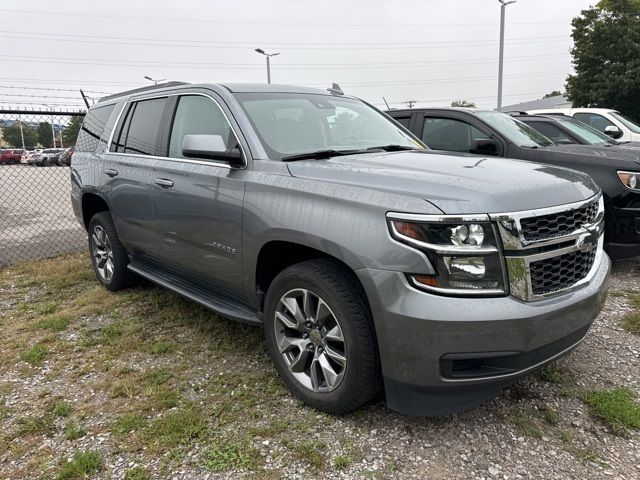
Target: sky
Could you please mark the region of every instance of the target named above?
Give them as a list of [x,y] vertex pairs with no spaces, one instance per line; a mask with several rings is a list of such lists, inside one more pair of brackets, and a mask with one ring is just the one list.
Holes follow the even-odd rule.
[[[404,101],[417,100],[417,106],[448,106],[455,98],[471,101],[481,108],[496,108],[500,13],[499,0],[292,0],[176,1],[68,0],[56,2],[37,0],[3,0],[0,5],[0,107],[17,106],[56,105],[59,110],[83,106],[78,89],[82,88],[93,98],[150,84],[144,77],[192,82],[266,82],[265,58],[254,51],[257,47],[280,55],[271,58],[271,82],[327,88],[335,81],[345,92],[380,106],[403,107]],[[553,90],[562,90],[571,68],[571,20],[596,0],[520,0],[506,7],[505,50],[503,106],[536,99]]]

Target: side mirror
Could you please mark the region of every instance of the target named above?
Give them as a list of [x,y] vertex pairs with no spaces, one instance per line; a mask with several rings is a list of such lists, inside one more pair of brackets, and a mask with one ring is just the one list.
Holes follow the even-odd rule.
[[608,125],[610,126],[605,127],[604,133],[614,139],[616,139],[620,138],[623,134],[623,133],[619,127],[612,125]]
[[223,137],[219,135],[185,135],[183,139],[182,150],[183,155],[188,158],[197,158],[226,161],[230,166],[243,166],[243,161],[242,154],[240,148],[236,145],[233,149],[228,150]]
[[470,146],[470,153],[494,156],[498,155],[499,150],[499,146],[498,142],[494,139],[472,139]]

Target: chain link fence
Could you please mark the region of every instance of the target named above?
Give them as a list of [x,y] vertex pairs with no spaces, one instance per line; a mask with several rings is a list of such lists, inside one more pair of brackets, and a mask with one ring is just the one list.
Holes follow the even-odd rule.
[[86,246],[86,234],[74,216],[70,200],[70,179],[69,166],[78,132],[82,123],[84,112],[55,112],[42,110],[0,110],[0,267],[23,260],[44,258],[82,249]]

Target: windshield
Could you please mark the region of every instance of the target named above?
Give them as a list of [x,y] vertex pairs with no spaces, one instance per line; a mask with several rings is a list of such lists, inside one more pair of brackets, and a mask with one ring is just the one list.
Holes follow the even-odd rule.
[[424,145],[380,113],[363,102],[356,99],[317,94],[293,93],[238,93],[234,96],[239,102],[250,120],[270,158],[281,160],[284,157],[319,151],[333,150],[338,151],[358,151],[373,147],[394,145],[401,147],[423,149]]
[[639,126],[631,120],[624,116],[618,112],[610,112],[610,115],[621,122],[622,123],[633,132],[636,133],[640,133],[640,126]]
[[590,144],[602,144],[606,143],[615,144],[617,143],[607,135],[592,127],[584,123],[568,118],[557,116],[555,119],[572,132],[585,140]]
[[531,127],[516,119],[506,114],[498,112],[478,112],[476,115],[512,142],[523,147],[533,147],[554,145],[552,141]]

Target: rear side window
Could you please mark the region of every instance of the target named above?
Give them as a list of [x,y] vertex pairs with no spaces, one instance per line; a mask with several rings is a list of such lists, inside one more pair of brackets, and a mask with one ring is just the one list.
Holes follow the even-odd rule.
[[[145,155],[159,155],[160,146],[160,128],[162,116],[168,98],[155,99],[140,101],[133,106],[133,110],[129,112],[131,117],[130,124],[125,123],[124,127],[128,127],[126,134],[124,153],[140,154]],[[119,138],[121,143],[123,139],[122,136],[125,132],[123,127],[123,131]]]
[[603,116],[598,114],[592,113],[584,113],[580,112],[574,114],[573,117],[578,120],[602,132],[604,132],[607,126],[614,126],[613,123]]
[[77,139],[76,146],[77,151],[90,152],[95,152],[97,148],[105,126],[115,106],[114,104],[101,107],[93,108],[88,111],[85,117]]
[[169,147],[169,157],[185,158],[182,152],[182,146],[185,135],[218,135],[222,137],[229,150],[235,147],[236,142],[231,136],[231,128],[219,106],[210,99],[206,97],[197,95],[190,95],[180,97],[173,122]]
[[534,128],[541,133],[556,143],[572,144],[577,142],[566,134],[566,133],[559,128],[557,126],[547,122],[531,121],[533,122],[525,122],[529,126]]
[[402,125],[406,128],[409,128],[409,125],[411,117],[409,116],[405,116],[407,117],[393,117],[395,121],[396,121]]

